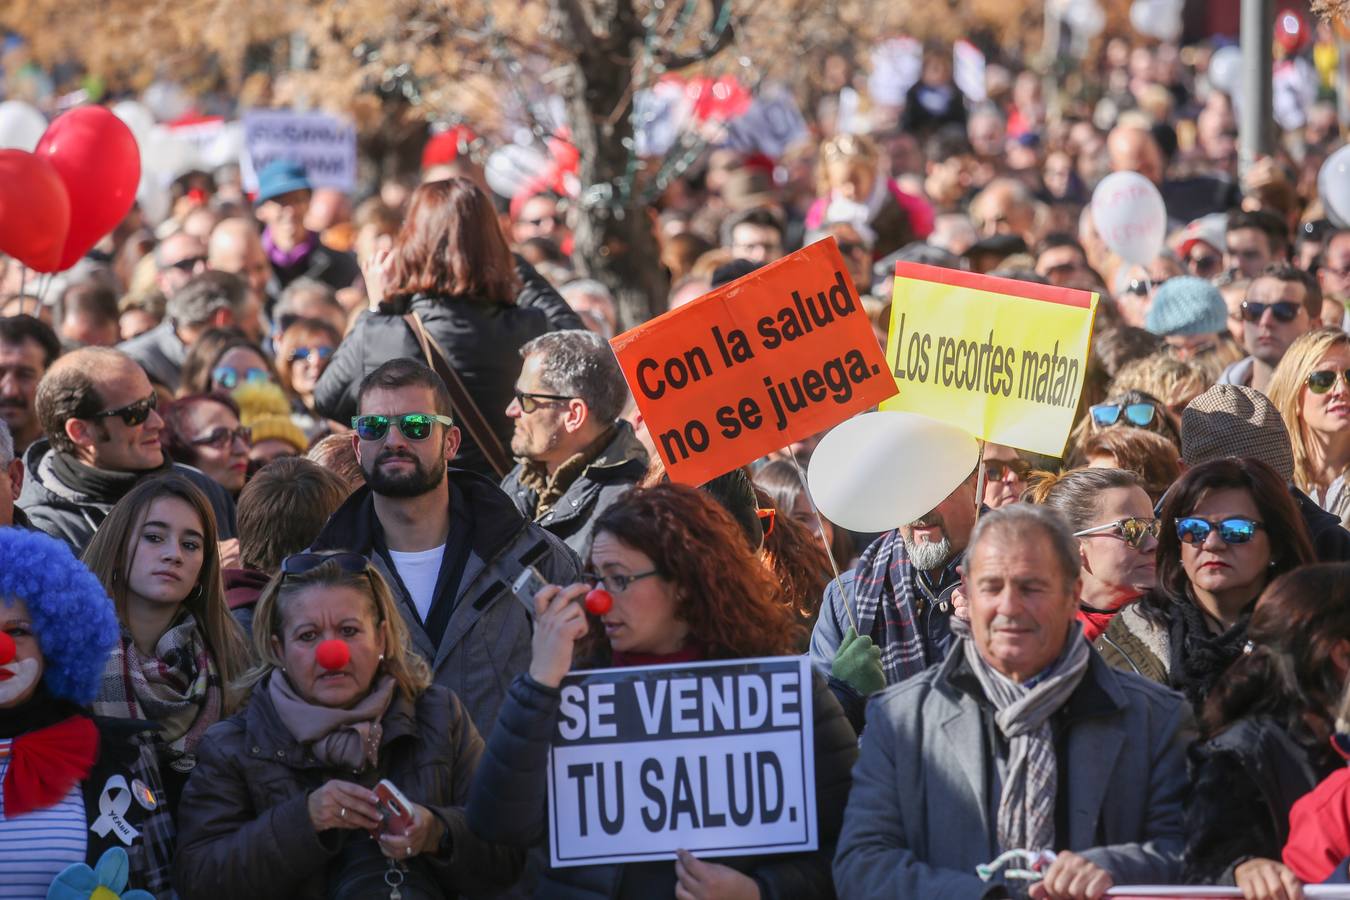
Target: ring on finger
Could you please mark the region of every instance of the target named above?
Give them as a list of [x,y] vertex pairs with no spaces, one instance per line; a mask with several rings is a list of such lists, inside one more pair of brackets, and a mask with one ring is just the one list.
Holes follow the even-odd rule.
[[410,845],[405,848],[405,856],[411,857],[412,853],[412,849]]
[[344,819],[347,813],[347,809],[344,807],[340,808],[339,817]]

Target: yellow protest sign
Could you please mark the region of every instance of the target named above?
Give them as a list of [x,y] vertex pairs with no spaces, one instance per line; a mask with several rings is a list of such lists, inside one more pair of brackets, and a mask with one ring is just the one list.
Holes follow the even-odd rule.
[[1071,428],[1083,385],[1098,294],[908,263],[897,263],[886,357],[900,392],[880,407],[921,414],[957,426],[983,440],[1052,456],[1061,456]]

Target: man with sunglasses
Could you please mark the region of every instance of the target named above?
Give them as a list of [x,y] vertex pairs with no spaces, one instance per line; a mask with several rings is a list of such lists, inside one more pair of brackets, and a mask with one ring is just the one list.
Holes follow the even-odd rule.
[[154,328],[121,344],[117,347],[138,363],[152,379],[175,392],[181,381],[181,370],[189,347],[208,329],[241,326],[250,312],[246,284],[237,276],[222,272],[206,271],[195,276],[170,297],[167,303],[165,320]]
[[510,448],[518,463],[501,484],[522,514],[565,541],[578,554],[584,553],[589,543],[592,521],[647,473],[648,456],[629,423],[619,418],[628,399],[627,385],[607,341],[586,329],[548,333],[525,344],[519,351],[524,363],[506,414],[515,423]]
[[37,386],[36,409],[46,437],[30,446],[23,460],[27,475],[18,502],[36,528],[67,542],[79,556],[114,505],[144,477],[172,470],[190,479],[209,498],[216,516],[220,541],[234,541],[237,533],[234,502],[220,485],[196,469],[170,463],[161,445],[162,419],[157,411],[158,396],[143,370],[127,355],[110,348],[84,348],[65,355],[54,364]]
[[1277,263],[1268,267],[1253,281],[1241,306],[1244,340],[1249,356],[1229,366],[1222,374],[1218,383],[1244,385],[1265,393],[1275,369],[1294,340],[1321,325],[1322,295],[1316,279],[1288,263]]
[[491,731],[507,685],[529,666],[532,613],[508,588],[530,564],[551,583],[571,584],[581,571],[580,560],[563,542],[522,516],[508,496],[494,482],[474,473],[450,467],[460,447],[460,432],[453,422],[448,390],[438,375],[417,360],[401,358],[384,363],[360,382],[352,441],[366,481],[332,516],[314,543],[314,551],[349,550],[366,556],[391,585],[415,646],[431,666],[435,681],[455,691],[481,732]]

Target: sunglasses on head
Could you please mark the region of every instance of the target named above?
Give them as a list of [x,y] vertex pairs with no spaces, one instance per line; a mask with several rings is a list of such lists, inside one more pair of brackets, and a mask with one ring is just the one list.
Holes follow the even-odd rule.
[[381,441],[387,436],[391,424],[396,424],[403,436],[412,441],[422,441],[430,436],[434,424],[439,423],[448,427],[455,425],[452,418],[440,415],[420,413],[411,413],[396,416],[374,415],[364,415],[353,417],[350,423],[362,441]]
[[194,446],[211,446],[217,448],[229,447],[235,440],[242,440],[245,445],[251,446],[251,428],[242,426],[232,429],[222,426],[218,426],[206,435],[193,439],[189,443]]
[[767,538],[773,532],[776,521],[776,508],[757,508],[756,513],[761,525],[763,537]]
[[530,414],[548,402],[564,402],[576,398],[568,396],[539,393],[528,393],[517,390],[512,392],[523,413]]
[[1244,301],[1241,306],[1243,317],[1247,322],[1255,323],[1260,321],[1268,308],[1274,319],[1279,322],[1284,323],[1292,322],[1297,316],[1302,304],[1286,301],[1280,301],[1273,303],[1267,303],[1248,301]]
[[269,381],[269,373],[263,369],[251,367],[242,372],[232,367],[221,366],[212,370],[212,378],[215,383],[226,390],[232,390],[242,382],[247,383],[257,383]]
[[140,425],[147,420],[151,412],[157,408],[157,395],[153,392],[144,398],[118,408],[97,413],[89,418],[96,419],[102,419],[114,417],[120,417],[125,424],[132,427]]
[[1146,428],[1154,421],[1157,411],[1153,404],[1141,403],[1119,404],[1105,403],[1089,407],[1094,424],[1099,427],[1107,427],[1114,426],[1124,418],[1125,423],[1137,427]]
[[1192,544],[1202,544],[1216,528],[1220,538],[1225,544],[1238,544],[1250,542],[1258,530],[1264,528],[1264,524],[1245,517],[1231,517],[1216,522],[1197,517],[1183,517],[1176,520],[1177,535],[1182,542]]
[[1310,373],[1305,380],[1308,389],[1315,394],[1324,394],[1332,390],[1335,386],[1338,376],[1344,378],[1348,387],[1350,387],[1350,370],[1339,372],[1332,370],[1318,370]]
[[326,552],[303,552],[290,555],[284,558],[281,564],[282,575],[303,575],[329,562],[335,562],[344,573],[353,575],[365,573],[369,565],[368,559],[363,555],[350,551],[330,551]]
[[993,482],[1002,482],[1008,480],[1008,473],[1013,473],[1016,480],[1024,480],[1032,469],[1032,465],[1025,460],[1018,458],[1011,460],[1003,460],[993,459],[984,461],[987,480]]
[[296,347],[288,356],[288,361],[293,363],[299,361],[307,361],[312,355],[321,361],[329,359],[334,352],[334,348],[327,346],[321,346],[319,347]]
[[1139,549],[1147,537],[1157,538],[1160,532],[1160,522],[1156,519],[1150,518],[1128,517],[1122,519],[1076,532],[1073,536],[1078,537],[1101,535],[1107,535],[1120,538],[1133,548]]

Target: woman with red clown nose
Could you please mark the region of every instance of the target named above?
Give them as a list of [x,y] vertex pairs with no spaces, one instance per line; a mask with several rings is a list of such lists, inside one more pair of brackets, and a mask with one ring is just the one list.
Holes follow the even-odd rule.
[[434,684],[424,660],[409,647],[407,627],[383,578],[360,553],[301,553],[286,558],[259,598],[253,624],[253,644],[261,664],[244,678],[252,693],[244,710],[208,730],[179,808],[180,841],[174,883],[183,900],[289,898],[360,898],[390,896],[393,884],[405,900],[490,893],[516,880],[524,854],[484,842],[470,831],[462,808],[484,745],[455,694]]
[[159,786],[153,754],[145,755],[134,738],[147,724],[92,716],[83,707],[94,697],[106,661],[119,636],[113,606],[97,578],[63,544],[41,533],[0,527],[0,881],[6,897],[45,898],[55,879],[95,867],[106,854],[126,854],[129,884],[160,897],[169,897],[169,847],[160,840],[163,791]]

